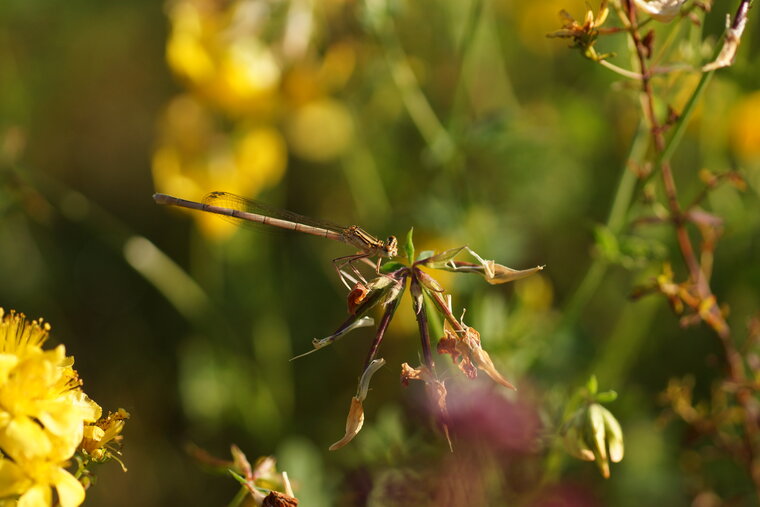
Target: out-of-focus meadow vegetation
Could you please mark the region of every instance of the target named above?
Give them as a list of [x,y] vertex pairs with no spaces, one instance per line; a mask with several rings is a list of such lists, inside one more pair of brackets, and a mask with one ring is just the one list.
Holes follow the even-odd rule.
[[[693,387],[693,402],[707,404],[725,377],[724,348],[704,322],[684,329],[661,294],[630,300],[635,287],[650,284],[669,261],[680,281],[686,276],[673,229],[666,225],[635,227],[631,221],[657,211],[663,195],[656,175],[649,186],[637,182],[627,206],[624,174],[643,170],[649,157],[638,81],[624,78],[568,49],[566,40],[545,37],[561,27],[561,8],[582,20],[587,8],[581,1],[199,0],[59,3],[5,0],[0,5],[0,305],[52,322],[52,341],[66,344],[89,394],[103,405],[128,409],[124,456],[129,472],[104,464],[87,499],[89,505],[225,505],[240,488],[233,478],[204,469],[187,449],[190,444],[227,460],[233,443],[251,458],[273,454],[290,476],[302,505],[425,505],[426,498],[438,505],[689,505],[692,501],[756,503],[755,488],[737,452],[723,448],[735,426],[696,430],[673,415],[663,394],[673,378]],[[374,332],[360,328],[325,350],[290,362],[346,319],[345,293],[330,260],[353,252],[344,245],[293,233],[235,227],[218,218],[156,206],[150,196],[157,191],[197,200],[211,190],[225,190],[341,224],[359,224],[380,238],[414,229],[416,250],[442,250],[466,244],[484,257],[518,269],[546,264],[543,272],[512,284],[491,286],[471,274],[437,278],[453,296],[454,313],[478,329],[495,365],[519,390],[510,394],[483,375],[469,382],[442,355],[435,358],[448,389],[453,451],[434,424],[421,386],[400,387],[399,366],[419,363],[419,335],[407,293],[379,352],[388,364],[373,377],[363,431],[343,450],[326,450],[343,435],[346,413]],[[724,220],[713,263],[712,287],[739,346],[747,339],[747,323],[760,307],[760,38],[756,8],[750,15],[734,66],[714,72],[671,161],[682,204],[694,200],[706,185],[697,173],[738,171],[747,182],[744,192],[726,183],[711,191],[701,206]],[[605,481],[595,466],[564,454],[557,436],[566,404],[592,374],[619,398],[606,406],[623,426],[626,455]],[[693,70],[709,60],[740,1],[716,2],[701,27],[687,21],[647,24],[681,68],[653,78],[660,117],[683,109],[701,75]],[[618,54],[609,61],[631,70],[638,65],[624,33],[600,39],[598,51]]]

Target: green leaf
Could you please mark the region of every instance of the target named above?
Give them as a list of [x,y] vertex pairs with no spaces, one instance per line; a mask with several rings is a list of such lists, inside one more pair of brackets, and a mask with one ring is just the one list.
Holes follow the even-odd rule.
[[435,255],[435,251],[431,250],[426,250],[421,252],[415,262],[419,262],[429,258]]
[[608,403],[612,402],[616,400],[618,395],[614,390],[610,390],[597,394],[595,398],[597,402],[602,403]]
[[406,256],[410,263],[414,261],[414,255],[415,251],[413,243],[413,226],[407,234],[406,239],[405,248]]
[[467,247],[464,246],[456,248],[450,249],[435,255],[426,259],[424,264],[431,268],[437,269],[440,268],[445,268],[447,264],[463,250]]
[[586,387],[590,395],[592,396],[596,395],[598,388],[598,383],[597,379],[595,375],[592,375],[589,379],[586,385]]
[[400,262],[396,261],[389,261],[382,264],[380,268],[380,272],[385,274],[393,272],[406,267],[406,265]]
[[607,260],[611,262],[617,262],[620,256],[620,248],[618,239],[610,229],[603,225],[599,225],[594,229],[594,233],[596,246],[601,255]]
[[236,479],[239,483],[245,486],[248,484],[246,478],[241,475],[237,473],[233,470],[232,469],[228,469],[228,471],[232,477]]

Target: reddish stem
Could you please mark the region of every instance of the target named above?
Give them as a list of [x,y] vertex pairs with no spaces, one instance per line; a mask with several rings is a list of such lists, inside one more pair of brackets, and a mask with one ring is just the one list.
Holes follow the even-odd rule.
[[[674,226],[680,251],[701,301],[714,300],[709,283],[700,266],[687,230],[685,216],[677,198],[677,190],[670,162],[664,159],[660,167],[671,219]],[[635,46],[641,74],[643,112],[649,124],[654,148],[658,155],[662,153],[665,147],[665,141],[663,129],[656,116],[654,105],[654,96],[651,84],[651,72],[647,65],[647,50],[639,34],[635,6],[631,0],[625,0],[629,20],[630,34]],[[744,443],[745,459],[755,486],[756,494],[760,499],[760,462],[758,462],[756,445],[758,433],[758,426],[752,393],[749,389],[740,389],[735,395],[744,413]],[[709,309],[710,325],[718,336],[723,347],[727,363],[729,380],[739,385],[747,384],[743,359],[730,337],[730,330],[721,313],[717,303],[713,302]],[[740,16],[745,16],[751,0],[743,0],[739,6],[734,22],[735,25]]]

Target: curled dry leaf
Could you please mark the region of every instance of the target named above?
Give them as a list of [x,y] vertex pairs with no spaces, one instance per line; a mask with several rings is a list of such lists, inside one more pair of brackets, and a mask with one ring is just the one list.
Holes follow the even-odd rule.
[[347,301],[349,313],[353,315],[360,304],[365,300],[367,295],[370,291],[369,288],[362,283],[358,281],[357,283],[348,295],[347,297]]
[[422,370],[413,368],[406,363],[403,363],[401,367],[402,368],[401,377],[401,382],[403,386],[408,386],[410,380],[422,380]]
[[507,380],[498,372],[488,354],[481,346],[479,332],[472,327],[464,326],[464,331],[460,333],[455,332],[447,325],[444,330],[445,336],[438,342],[438,352],[451,354],[452,358],[467,377],[472,378],[477,376],[476,368],[482,370],[494,381],[509,389],[516,390],[515,386]]
[[732,24],[730,16],[727,16],[726,23],[726,31],[724,43],[718,56],[715,61],[703,66],[702,70],[706,72],[729,66],[733,64],[737,53],[743,32],[746,26],[748,9],[748,3],[743,3]]
[[364,371],[360,379],[356,394],[352,399],[348,417],[347,417],[345,434],[343,438],[329,447],[331,451],[336,450],[344,446],[354,438],[362,428],[364,420],[364,416],[362,402],[366,398],[369,388],[369,383],[373,375],[385,364],[385,360],[381,358],[373,360]]
[[490,278],[484,274],[486,281],[490,284],[499,284],[513,281],[527,277],[539,271],[543,270],[544,266],[537,266],[533,268],[522,270],[515,270],[499,264],[493,264],[493,276]]
[[347,444],[356,436],[363,426],[364,416],[362,402],[358,397],[354,396],[352,399],[349,414],[346,423],[345,435],[341,439],[330,446],[328,450],[333,451],[339,449]]
[[369,327],[374,325],[374,320],[370,317],[365,316],[365,317],[358,318],[354,315],[349,319],[353,320],[347,324],[344,324],[336,333],[321,339],[313,339],[312,342],[313,349],[302,354],[295,356],[290,361],[301,358],[329,345],[354,329],[365,327]]
[[477,264],[466,262],[453,262],[447,269],[451,271],[461,272],[476,273],[482,275],[487,282],[493,285],[511,282],[524,278],[543,270],[544,266],[538,266],[523,270],[517,270],[498,264],[491,260],[483,260],[483,264]]
[[445,335],[439,341],[437,347],[438,354],[450,354],[453,360],[459,368],[468,378],[472,379],[477,376],[477,370],[471,361],[464,347],[460,343],[460,341],[455,332],[450,329],[447,323],[444,329]]

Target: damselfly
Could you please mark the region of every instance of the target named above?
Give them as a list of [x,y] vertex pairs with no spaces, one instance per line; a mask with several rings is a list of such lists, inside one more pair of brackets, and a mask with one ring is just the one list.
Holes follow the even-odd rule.
[[325,221],[321,221],[283,210],[276,209],[259,202],[226,192],[216,191],[206,195],[200,203],[156,192],[153,196],[156,203],[176,206],[218,214],[238,220],[252,222],[305,233],[343,242],[359,250],[357,254],[334,259],[333,262],[344,284],[348,285],[340,268],[348,264],[357,272],[352,262],[377,256],[376,269],[379,273],[381,258],[391,258],[397,256],[397,239],[391,235],[384,241],[376,238],[357,226],[342,227]]

